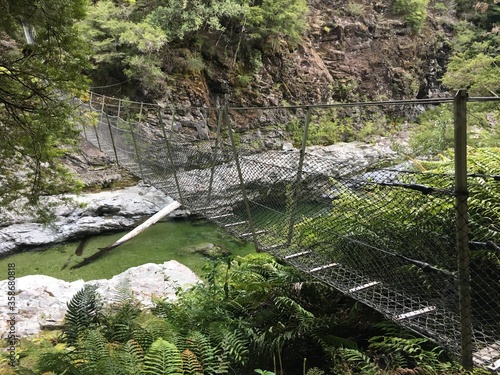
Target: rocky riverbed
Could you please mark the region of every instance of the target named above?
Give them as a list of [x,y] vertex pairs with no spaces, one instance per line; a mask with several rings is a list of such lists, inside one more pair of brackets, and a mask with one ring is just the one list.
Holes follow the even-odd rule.
[[[105,232],[130,228],[142,218],[152,215],[170,203],[172,199],[153,187],[143,184],[122,168],[116,165],[113,159],[82,138],[78,150],[67,155],[63,159],[64,164],[80,179],[84,186],[84,193],[77,195],[72,194],[41,198],[41,204],[52,209],[55,219],[49,224],[42,224],[28,209],[8,210],[0,208],[0,255],[28,249],[39,248],[49,245]],[[17,206],[22,207],[23,202],[19,201]]]

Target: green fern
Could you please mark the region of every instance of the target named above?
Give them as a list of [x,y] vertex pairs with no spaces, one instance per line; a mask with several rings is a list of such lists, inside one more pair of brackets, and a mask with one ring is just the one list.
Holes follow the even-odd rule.
[[73,353],[74,362],[82,374],[103,373],[102,365],[104,368],[105,362],[110,358],[110,352],[107,340],[105,338],[98,330],[87,330],[82,335],[76,345],[75,351]]
[[132,334],[133,339],[138,342],[145,352],[157,338],[162,338],[167,341],[173,343],[177,342],[178,335],[173,328],[172,325],[165,320],[152,315],[144,315],[140,326],[135,329]]
[[227,364],[218,354],[216,350],[212,345],[209,338],[203,334],[197,331],[192,331],[187,337],[185,341],[185,347],[194,353],[202,366],[206,375],[211,375],[227,373]]
[[359,351],[354,349],[341,348],[336,352],[346,361],[348,366],[353,369],[359,370],[364,375],[378,375],[382,374],[382,370],[372,360],[372,359],[365,354]]
[[390,369],[405,367],[419,369],[419,373],[426,375],[436,375],[443,371],[449,371],[452,365],[451,363],[445,361],[441,361],[442,349],[431,344],[427,338],[407,338],[384,336],[375,336],[370,339],[369,349],[377,353],[377,357],[384,357],[385,366]]
[[151,346],[144,359],[143,374],[164,375],[182,375],[182,360],[180,352],[174,344],[168,342],[161,338],[158,338]]
[[55,353],[50,352],[44,353],[39,356],[36,368],[39,374],[47,373],[53,372],[57,374],[65,374],[69,375],[77,373],[77,369],[69,353],[65,352],[59,352]]
[[123,278],[118,284],[115,288],[115,291],[112,297],[110,302],[119,306],[125,305],[125,304],[129,303],[135,299],[134,295],[131,289],[130,280],[127,278]]
[[133,336],[133,340],[137,342],[141,347],[143,351],[147,351],[153,343],[158,337],[155,338],[153,334],[146,329],[139,329],[134,331]]
[[107,311],[102,321],[104,334],[109,341],[125,343],[133,337],[133,332],[140,328],[136,320],[140,313],[139,304],[133,301],[127,300],[126,301],[115,304],[112,308]]
[[302,335],[311,332],[312,329],[315,328],[315,324],[316,320],[314,314],[313,314],[305,309],[297,302],[291,298],[284,296],[280,296],[275,299],[275,301],[277,308],[283,311],[289,310],[292,316],[297,319],[299,323],[296,331],[297,335]]
[[187,349],[182,352],[181,356],[183,364],[182,369],[184,373],[184,375],[204,375],[203,367],[201,365],[196,356],[193,352],[188,349]]
[[76,343],[81,333],[98,325],[99,321],[99,317],[100,307],[96,291],[97,286],[91,285],[85,285],[84,288],[76,293],[67,305],[67,311],[65,317],[65,325],[63,333],[66,340],[71,346]]
[[144,352],[141,346],[134,340],[129,340],[128,342],[118,348],[115,355],[118,363],[122,372],[127,375],[135,375],[139,373],[142,367],[144,356]]
[[143,329],[144,329],[151,333],[154,339],[155,340],[160,337],[170,342],[176,342],[178,334],[171,323],[168,322],[164,319],[158,318],[152,315],[147,316],[147,320],[144,325]]
[[234,331],[225,330],[225,334],[219,342],[222,349],[224,353],[227,353],[227,356],[236,363],[244,366],[248,359],[249,355],[249,351],[250,341],[247,335],[241,330],[232,330]]

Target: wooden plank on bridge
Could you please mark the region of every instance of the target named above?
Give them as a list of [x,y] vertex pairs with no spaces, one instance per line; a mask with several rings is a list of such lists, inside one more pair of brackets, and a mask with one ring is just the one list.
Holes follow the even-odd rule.
[[373,281],[350,289],[349,288],[348,293],[352,293],[360,291],[371,287],[379,284],[381,282],[375,281]]
[[497,341],[489,345],[474,353],[473,356],[474,362],[479,366],[483,366],[488,363],[493,362],[485,367],[494,372],[500,370],[500,341]]
[[237,226],[245,224],[248,224],[248,221],[239,221],[241,222],[237,222],[226,224],[223,225],[224,228],[230,227]]
[[340,265],[337,263],[332,263],[330,264],[325,265],[310,269],[308,272],[310,273],[315,272],[326,269]]
[[[245,237],[253,235],[253,233],[252,232],[248,232],[246,233],[240,234],[240,237]],[[268,232],[267,230],[258,230],[260,231],[256,231],[255,234],[256,235],[264,234]]]
[[285,260],[291,259],[305,255],[306,255],[312,252],[309,249],[308,251],[304,251],[297,253],[291,254],[284,257]]
[[397,321],[413,317],[420,315],[436,310],[436,307],[434,306],[427,306],[427,307],[420,309],[416,310],[406,313],[395,316],[394,320]]
[[213,220],[223,218],[229,217],[235,215],[233,214],[221,214],[223,215],[218,215],[210,217],[208,217],[209,220]]

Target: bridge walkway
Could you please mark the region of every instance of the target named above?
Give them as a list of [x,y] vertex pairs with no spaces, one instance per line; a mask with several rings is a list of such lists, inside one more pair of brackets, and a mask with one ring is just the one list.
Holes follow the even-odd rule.
[[[380,312],[397,323],[435,341],[457,356],[464,355],[464,315],[460,313],[457,260],[457,220],[455,182],[453,175],[424,173],[406,168],[397,155],[387,147],[363,144],[363,155],[354,153],[350,144],[333,145],[328,154],[314,148],[306,148],[307,126],[323,117],[330,108],[226,109],[217,108],[163,109],[157,107],[147,110],[142,104],[131,121],[133,103],[115,103],[112,98],[94,96],[91,106],[98,117],[97,127],[88,126],[83,130],[86,138],[135,175],[180,202],[193,213],[203,216],[240,238],[253,242],[258,250],[267,252]],[[500,266],[487,263],[488,270],[480,269],[472,262],[472,294],[470,347],[474,364],[497,372],[500,367],[500,291],[499,284]],[[274,118],[280,117],[289,123],[301,122],[304,135],[301,149],[286,150],[255,148],[256,139],[245,140],[238,132],[238,121],[263,121],[272,109]],[[469,177],[469,184],[474,188],[500,189],[497,178]],[[182,122],[198,116],[212,133],[209,139]],[[496,237],[478,237],[473,238],[479,244],[498,243]],[[498,250],[496,246],[481,248],[491,257]],[[281,129],[274,127],[266,134],[280,134]],[[473,233],[487,233],[479,228],[472,227]],[[259,127],[247,124],[248,129]]]

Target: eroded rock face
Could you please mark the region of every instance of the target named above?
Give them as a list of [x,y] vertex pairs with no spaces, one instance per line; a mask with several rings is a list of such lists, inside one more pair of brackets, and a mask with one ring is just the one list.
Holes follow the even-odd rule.
[[[224,49],[215,49],[212,61],[218,62],[210,65],[211,75],[195,75],[177,80],[165,96],[157,100],[159,104],[167,106],[173,103],[178,107],[217,105],[213,97],[223,97],[227,104],[238,106],[279,106],[287,103],[308,104],[346,101],[350,102],[368,100],[421,98],[441,96],[445,88],[440,84],[450,52],[456,13],[451,9],[443,14],[439,10],[428,7],[428,14],[422,29],[418,31],[412,30],[405,22],[403,16],[394,12],[391,2],[361,0],[354,2],[346,0],[309,0],[308,29],[298,46],[282,44],[264,51],[259,56],[260,66],[251,73],[252,82],[242,87],[234,78],[241,72],[235,72]],[[180,53],[174,49],[169,52],[174,55]]]
[[[56,204],[55,211],[57,218],[51,225],[47,226],[35,222],[29,214],[14,214],[10,212],[0,213],[0,240],[0,254],[12,252],[27,247],[42,246],[100,233],[106,231],[123,229],[131,226],[141,218],[155,213],[170,203],[172,199],[151,186],[139,185],[115,191],[106,191],[98,193],[81,195],[69,195],[62,197],[51,197],[47,199]],[[61,198],[72,198],[68,203]]]
[[[81,280],[68,282],[44,275],[33,275],[16,278],[15,304],[16,308],[12,311],[5,309],[0,310],[0,331],[5,338],[10,326],[8,322],[13,316],[15,320],[15,332],[20,338],[35,335],[42,329],[62,326],[67,308],[67,304],[75,294],[87,284],[98,285],[98,292],[104,305],[111,303],[116,299],[116,295],[120,289],[126,288],[130,289],[131,296],[141,303],[144,308],[152,308],[154,299],[164,299],[172,301],[176,299],[176,293],[179,288],[186,289],[202,281],[190,269],[174,260],[160,264],[150,263],[131,268],[120,274],[108,280],[104,279],[85,282]],[[7,291],[8,280],[2,280],[0,284],[0,290]]]

